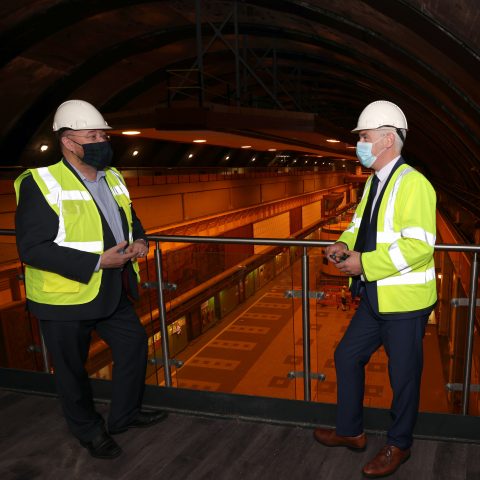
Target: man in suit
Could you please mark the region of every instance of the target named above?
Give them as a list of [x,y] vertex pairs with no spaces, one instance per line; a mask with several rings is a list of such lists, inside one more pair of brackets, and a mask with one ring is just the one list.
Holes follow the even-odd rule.
[[[130,300],[138,298],[137,283],[139,279],[137,258],[147,256],[148,245],[144,230],[133,209],[123,176],[111,166],[112,151],[106,131],[111,128],[93,105],[81,100],[70,100],[59,106],[54,117],[53,130],[57,133],[63,158],[54,165],[25,171],[14,181],[17,197],[16,227],[17,245],[21,260],[25,263],[25,277],[27,309],[38,318],[47,348],[53,360],[57,390],[69,429],[93,457],[111,459],[121,454],[121,449],[111,436],[135,427],[148,427],[166,418],[165,411],[149,412],[140,410],[144,388],[147,354],[147,337]],[[112,396],[107,425],[95,409],[85,364],[88,356],[91,334],[93,330],[110,346],[113,358]]]
[[386,444],[371,461],[364,466],[363,474],[368,477],[383,477],[391,474],[409,458],[413,430],[418,413],[423,357],[422,341],[427,321],[436,301],[436,285],[433,255],[436,233],[436,195],[431,185],[425,177],[405,163],[401,155],[407,129],[407,121],[399,106],[387,101],[378,101],[370,104],[362,111],[354,132],[358,132],[357,155],[363,166],[374,170],[365,187],[364,193],[349,226],[336,243],[326,248],[326,256],[341,271],[350,276],[352,297],[360,296],[360,304],[335,352],[335,363],[337,379],[337,412],[336,429],[317,428],[314,433],[315,439],[327,447],[341,446],[361,450],[366,447],[367,441],[363,428],[363,402],[365,383],[365,366],[374,352],[383,345],[388,356],[390,381],[393,392],[391,410],[393,421],[388,431]]

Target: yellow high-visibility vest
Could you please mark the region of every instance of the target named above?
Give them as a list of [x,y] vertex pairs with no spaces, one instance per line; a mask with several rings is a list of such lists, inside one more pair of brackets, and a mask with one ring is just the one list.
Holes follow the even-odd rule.
[[[380,313],[393,313],[420,310],[433,305],[437,298],[434,259],[434,248],[436,237],[436,195],[432,186],[423,175],[404,163],[395,171],[386,188],[378,211],[376,241],[376,251],[362,253],[361,258],[365,281],[377,281],[378,306]],[[367,183],[361,200],[349,226],[337,240],[347,245],[349,250],[353,250],[370,190],[372,176]]]
[[[18,204],[21,183],[28,175],[32,175],[49,205],[59,218],[58,232],[54,242],[62,246],[93,253],[102,254],[104,250],[102,223],[98,209],[90,193],[86,187],[61,160],[52,166],[26,170],[15,180],[14,185]],[[93,273],[90,281],[86,284],[26,264],[25,269],[25,284],[27,298],[38,303],[54,305],[76,305],[90,302],[98,295],[102,277],[102,269]],[[110,167],[106,169],[106,180],[116,202],[125,213],[129,230],[129,242],[132,243],[132,214],[130,197],[123,178],[116,168]],[[133,266],[139,281],[139,270],[137,261],[133,261]]]

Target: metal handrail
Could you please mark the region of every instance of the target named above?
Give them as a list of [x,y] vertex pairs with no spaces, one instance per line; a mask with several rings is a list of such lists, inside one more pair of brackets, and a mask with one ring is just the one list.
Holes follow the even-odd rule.
[[[213,237],[191,236],[161,235],[148,235],[149,241],[155,242],[156,254],[159,250],[161,256],[160,242],[187,243],[197,243],[240,244],[274,246],[294,246],[303,247],[302,262],[302,324],[304,368],[304,401],[311,401],[310,350],[310,323],[308,303],[309,282],[308,267],[308,247],[325,247],[334,243],[332,241],[261,238],[250,239],[233,237]],[[467,416],[469,401],[471,368],[473,359],[473,342],[477,288],[479,275],[478,262],[478,254],[480,250],[480,246],[470,245],[440,244],[435,246],[435,250],[444,251],[470,252],[474,254],[471,272],[466,353],[466,363],[462,395],[462,414]],[[159,310],[162,324],[166,322],[165,306],[161,304],[164,298],[159,296]],[[169,371],[169,352],[163,352],[165,369]],[[160,285],[161,277],[157,269],[157,278]],[[170,386],[167,382],[166,374],[166,385]]]
[[[333,241],[286,239],[264,238],[215,237],[195,236],[160,235],[148,235],[149,242],[155,242],[155,263],[157,282],[158,303],[162,338],[162,358],[164,367],[165,385],[172,386],[167,329],[167,325],[165,301],[162,288],[163,273],[162,268],[162,251],[159,243],[197,243],[240,244],[288,247],[294,246],[302,247],[302,321],[304,369],[304,401],[311,401],[310,348],[310,321],[308,303],[309,282],[308,259],[308,248],[315,247],[325,247],[334,243]],[[462,395],[462,415],[468,415],[472,363],[476,300],[479,275],[479,262],[480,245],[435,244],[435,250],[442,251],[468,252],[473,253],[473,261],[471,270],[466,353],[466,362]],[[15,230],[0,229],[0,235],[15,235]],[[45,348],[42,341],[42,354],[46,360]]]

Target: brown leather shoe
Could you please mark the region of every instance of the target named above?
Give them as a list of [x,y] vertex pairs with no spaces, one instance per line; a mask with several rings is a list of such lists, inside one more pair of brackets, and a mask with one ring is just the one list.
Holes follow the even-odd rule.
[[365,433],[363,433],[357,436],[340,436],[336,434],[336,430],[334,429],[318,428],[314,430],[314,438],[323,445],[331,447],[342,446],[355,450],[363,450],[366,448],[367,440]]
[[363,469],[363,473],[366,477],[373,478],[388,476],[396,471],[400,465],[408,460],[410,456],[410,449],[403,450],[393,445],[385,445],[378,453],[373,460],[366,464]]

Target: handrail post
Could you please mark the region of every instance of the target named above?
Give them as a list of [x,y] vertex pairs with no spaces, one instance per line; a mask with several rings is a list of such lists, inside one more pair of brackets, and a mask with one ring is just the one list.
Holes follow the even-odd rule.
[[479,271],[478,268],[478,252],[474,252],[471,270],[470,283],[470,291],[468,311],[468,321],[466,347],[465,368],[463,386],[462,411],[462,415],[468,415],[471,378],[471,373],[473,353],[474,326],[475,322],[476,304]]
[[162,356],[164,371],[165,384],[167,387],[171,387],[172,383],[169,359],[168,332],[166,322],[166,311],[162,284],[163,286],[162,257],[162,253],[159,245],[159,241],[155,240],[155,261],[157,280],[157,286],[158,302],[161,334]]
[[309,260],[307,252],[307,247],[303,247],[302,264],[302,322],[303,344],[303,359],[304,381],[304,401],[311,401],[311,375],[310,352],[310,320],[309,297]]

